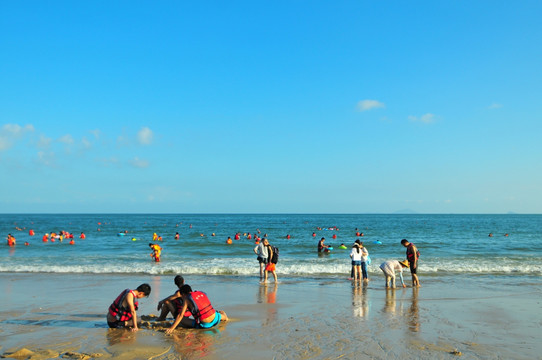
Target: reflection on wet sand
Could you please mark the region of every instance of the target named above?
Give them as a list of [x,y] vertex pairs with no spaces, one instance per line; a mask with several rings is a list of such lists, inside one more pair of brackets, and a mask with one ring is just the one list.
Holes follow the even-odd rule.
[[136,339],[136,334],[128,329],[124,329],[120,328],[118,329],[108,329],[106,333],[106,337],[109,345],[111,346],[119,344],[127,344],[134,343]]
[[[406,321],[407,327],[410,332],[419,332],[421,329],[421,324],[419,318],[419,311],[418,300],[419,288],[414,286],[410,298],[408,295],[408,291],[405,289],[386,289],[386,296],[383,305],[382,312],[396,317],[402,318]],[[397,296],[399,296],[399,306],[397,306]]]
[[363,284],[353,283],[352,290],[352,297],[353,315],[356,317],[361,317],[363,318],[369,315],[369,302],[367,288],[367,284],[365,283]]
[[419,318],[418,296],[419,292],[419,287],[413,287],[412,290],[411,304],[407,311],[406,317],[409,329],[413,332],[419,332],[421,328],[421,324]]
[[193,329],[184,329],[181,331],[177,331],[172,334],[173,345],[177,354],[181,354],[181,358],[202,358],[211,354],[215,351],[214,342],[214,336],[219,333],[218,329],[214,328],[209,330]]
[[[273,285],[263,284],[259,287],[258,299],[258,303],[271,304],[276,304],[276,297],[278,286],[275,282]],[[271,324],[277,320],[278,309],[274,306],[266,306],[266,317],[262,324],[264,326]]]
[[394,315],[396,312],[396,296],[395,289],[390,288],[386,288],[386,297],[383,309],[383,312],[386,313]]

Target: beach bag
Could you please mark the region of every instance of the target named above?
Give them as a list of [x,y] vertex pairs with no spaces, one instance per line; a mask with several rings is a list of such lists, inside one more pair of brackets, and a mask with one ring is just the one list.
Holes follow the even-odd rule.
[[369,255],[368,255],[366,259],[366,264],[369,265],[371,264],[371,259]]
[[271,246],[273,254],[272,258],[271,258],[270,262],[274,264],[278,263],[279,255],[279,251],[278,247],[272,246]]

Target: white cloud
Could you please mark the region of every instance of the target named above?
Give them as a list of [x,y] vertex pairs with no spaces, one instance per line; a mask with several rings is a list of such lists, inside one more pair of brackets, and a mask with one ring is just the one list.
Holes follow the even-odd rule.
[[42,134],[39,139],[37,143],[37,146],[40,148],[45,148],[49,147],[52,141],[52,138],[49,138],[45,136]]
[[146,160],[135,157],[134,159],[130,161],[130,164],[135,167],[140,168],[146,168],[149,166],[149,162]]
[[88,149],[92,148],[92,143],[85,137],[84,136],[81,140],[81,144],[83,148],[84,149]]
[[5,124],[2,128],[2,133],[9,135],[18,137],[23,135],[25,133],[34,131],[34,129],[33,125],[29,124],[22,127],[20,125],[16,124]]
[[18,139],[22,137],[27,133],[35,131],[33,125],[28,124],[23,127],[17,124],[4,124],[0,130],[0,151],[5,150],[13,146],[14,142]]
[[411,121],[416,122],[421,122],[427,124],[429,124],[435,122],[435,115],[430,113],[428,113],[423,115],[420,117],[414,116],[410,116],[407,118]]
[[365,99],[367,100],[362,100],[358,102],[357,106],[358,106],[359,111],[366,111],[371,110],[377,108],[384,108],[385,104],[376,100]]
[[54,167],[55,165],[55,154],[56,153],[52,152],[39,151],[37,154],[37,162],[43,165],[50,167]]
[[1,136],[0,137],[0,151],[2,151],[8,149],[10,146],[11,148],[11,143],[7,137]]
[[67,145],[70,145],[74,143],[74,139],[73,138],[70,134],[66,134],[58,139],[58,141]]
[[147,127],[143,127],[138,133],[137,135],[138,141],[141,145],[149,145],[152,143],[153,139],[153,131]]
[[489,109],[497,109],[502,108],[502,104],[496,103],[491,104],[488,108]]
[[91,130],[90,133],[97,139],[99,139],[101,136],[101,131],[98,129],[94,129],[96,130]]

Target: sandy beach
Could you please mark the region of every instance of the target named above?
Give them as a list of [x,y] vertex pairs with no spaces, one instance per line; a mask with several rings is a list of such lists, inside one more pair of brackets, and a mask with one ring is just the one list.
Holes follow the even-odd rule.
[[232,320],[210,330],[179,329],[169,337],[159,327],[152,329],[153,321],[146,322],[138,333],[108,329],[105,320],[106,309],[120,291],[147,282],[153,287],[150,297],[142,299],[138,313],[140,317],[157,315],[156,302],[174,292],[173,276],[126,275],[18,274],[2,273],[0,277],[2,309],[0,313],[0,352],[3,356],[24,359],[89,358],[114,359],[272,359],[448,359],[460,356],[469,359],[537,359],[542,349],[539,338],[542,321],[541,303],[542,283],[537,277],[489,277],[423,278],[423,287],[387,290],[383,286],[383,278],[374,276],[367,286],[354,285],[346,280],[284,278],[279,284],[260,285],[257,278],[228,276],[186,276],[186,282],[208,294],[215,308],[225,311]]

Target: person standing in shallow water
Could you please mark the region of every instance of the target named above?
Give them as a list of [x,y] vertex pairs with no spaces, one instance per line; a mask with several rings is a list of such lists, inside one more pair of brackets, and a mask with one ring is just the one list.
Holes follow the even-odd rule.
[[361,270],[362,274],[363,282],[367,283],[369,281],[368,276],[367,270],[368,260],[369,254],[367,249],[363,246],[363,242],[361,242],[358,238],[356,241],[361,251]]
[[411,243],[406,239],[401,239],[401,243],[406,249],[406,255],[409,265],[411,273],[412,279],[412,283],[413,287],[417,287],[421,286],[417,275],[418,263],[419,254],[416,246],[412,243]]
[[264,281],[264,274],[265,268],[268,262],[268,248],[269,244],[267,239],[264,238],[254,249],[255,254],[257,254],[257,259],[259,263],[260,269],[260,281]]
[[402,273],[404,268],[409,267],[409,264],[407,260],[398,261],[396,260],[387,260],[380,265],[380,268],[383,272],[385,276],[386,288],[395,288],[396,284],[396,280],[395,271],[399,272],[401,283],[403,288],[406,288],[403,277]]
[[357,240],[354,244],[353,246],[350,254],[352,267],[352,278],[355,282],[356,280],[361,281],[361,269],[362,253],[360,248],[359,247],[359,240]]
[[268,259],[267,264],[265,270],[264,283],[267,283],[268,274],[269,272],[273,275],[275,284],[277,283],[276,266],[276,262],[274,262],[274,258],[273,256],[274,254],[272,246],[270,244],[267,239],[265,239],[268,255]]
[[318,243],[318,253],[326,252],[326,251],[329,247],[329,246],[324,244],[325,240],[325,239],[323,236],[320,241]]

